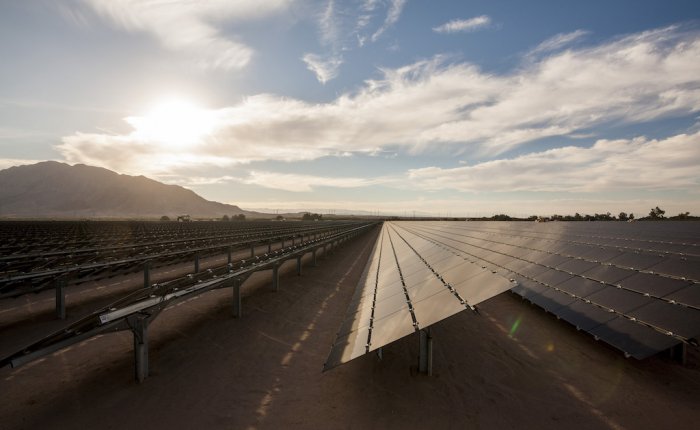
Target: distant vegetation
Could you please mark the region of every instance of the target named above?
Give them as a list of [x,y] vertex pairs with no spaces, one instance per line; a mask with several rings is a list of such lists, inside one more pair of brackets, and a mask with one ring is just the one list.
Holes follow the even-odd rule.
[[222,221],[227,221],[225,222],[232,221],[244,221],[246,220],[246,216],[243,214],[239,214],[237,215],[233,215],[229,217],[228,215],[225,215],[222,217]]
[[302,217],[302,220],[306,221],[317,220],[321,220],[323,216],[324,215],[316,213],[312,213],[306,212],[308,213],[304,213]]
[[[534,215],[527,218],[520,218],[514,217],[504,214],[495,215],[491,217],[471,218],[471,220],[517,221],[522,221],[526,220],[531,221],[636,221],[634,213],[620,212],[617,216],[613,215],[609,212],[603,214],[596,213],[593,215],[576,213],[573,215],[561,215],[555,214],[548,217],[543,217]],[[638,219],[643,220],[659,221],[664,220],[700,220],[699,216],[693,216],[688,212],[681,213],[675,216],[667,218],[665,216],[666,211],[657,206],[649,211],[649,215]]]

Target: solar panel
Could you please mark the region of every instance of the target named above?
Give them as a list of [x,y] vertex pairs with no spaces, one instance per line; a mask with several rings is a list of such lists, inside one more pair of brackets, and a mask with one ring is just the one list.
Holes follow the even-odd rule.
[[[396,304],[405,315],[392,317],[403,324],[380,329],[394,334],[374,338],[368,350],[379,347],[373,342],[399,338],[398,333],[409,334],[465,308],[455,297],[466,297],[469,304],[496,295],[499,288],[480,289],[479,285],[506,277],[518,282],[511,285],[513,292],[633,357],[643,358],[683,342],[694,344],[700,330],[700,222],[664,223],[564,222],[541,224],[518,222],[396,222],[385,225],[382,238],[393,243],[393,263],[383,255],[381,265],[387,272],[376,285],[376,293],[361,282],[359,296],[367,295],[369,290],[377,297],[383,297],[400,283],[407,302],[405,306],[399,306],[401,292],[396,292]],[[342,328],[325,368],[339,364],[348,355],[336,349],[354,348],[354,343],[344,341]],[[354,327],[360,336],[359,325],[345,321],[342,327]],[[414,315],[416,324],[409,328],[406,315]],[[397,261],[404,271],[404,277],[395,275]],[[361,316],[356,312],[348,312],[348,320]],[[375,259],[368,264],[379,264]]]
[[366,273],[380,273],[373,279],[369,276],[362,276],[355,296],[363,299],[371,297],[371,306],[366,304],[358,310],[358,300],[353,299],[324,367],[326,370],[384,346],[471,307],[512,287],[511,281],[462,257],[455,255],[454,250],[401,227],[399,223],[385,223]]

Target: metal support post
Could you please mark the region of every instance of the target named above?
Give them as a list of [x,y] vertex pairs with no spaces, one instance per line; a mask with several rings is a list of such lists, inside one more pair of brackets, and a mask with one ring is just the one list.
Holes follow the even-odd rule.
[[272,279],[272,287],[273,291],[278,291],[279,289],[279,266],[280,265],[276,264],[273,266]]
[[270,240],[268,243],[268,254],[271,253],[272,249],[272,243]]
[[234,279],[232,284],[233,286],[233,314],[234,318],[241,318],[242,316],[241,286],[242,283],[238,278]]
[[194,273],[199,273],[200,269],[200,255],[198,251],[196,254],[195,252],[194,263]]
[[297,258],[297,275],[300,276],[302,275],[302,257],[300,254]]
[[147,316],[143,315],[138,315],[133,321],[134,323],[132,329],[134,338],[135,376],[137,382],[142,383],[149,373],[148,350],[148,327],[149,321]]
[[144,262],[144,288],[148,288],[151,284],[150,279],[150,272],[151,264],[148,260]]
[[229,264],[229,266],[232,262],[232,247],[230,246],[228,247],[227,248],[227,264]]
[[432,376],[432,337],[430,331],[430,327],[419,331],[419,372],[427,375]]
[[680,343],[676,345],[669,350],[671,358],[676,361],[682,365],[687,365],[687,348],[685,343]]
[[281,248],[284,248],[285,246],[285,240],[283,237],[281,240]]
[[62,319],[66,319],[65,293],[65,289],[67,282],[66,278],[61,276],[55,279],[55,288],[56,298],[55,302],[56,314],[57,318]]
[[255,256],[255,245],[253,245],[255,244],[251,245],[250,252],[250,258],[254,258]]

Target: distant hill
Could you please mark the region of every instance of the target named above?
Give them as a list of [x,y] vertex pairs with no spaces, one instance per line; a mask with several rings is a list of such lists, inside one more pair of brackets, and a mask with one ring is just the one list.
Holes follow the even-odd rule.
[[176,185],[167,185],[145,177],[124,175],[102,168],[79,164],[72,166],[52,160],[31,165],[13,167],[0,171],[0,216],[12,218],[159,218],[164,215],[172,217],[183,214],[188,214],[196,218],[219,218],[225,215],[245,214],[248,218],[263,214],[242,210],[237,206],[208,201],[192,191]]

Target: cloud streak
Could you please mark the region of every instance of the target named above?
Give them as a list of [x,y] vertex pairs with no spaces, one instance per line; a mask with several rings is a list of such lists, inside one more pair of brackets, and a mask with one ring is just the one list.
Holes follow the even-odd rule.
[[309,192],[320,187],[345,188],[354,188],[365,187],[382,183],[388,181],[383,178],[332,177],[326,177],[310,175],[280,173],[265,171],[251,171],[248,177],[242,178],[240,181],[246,184],[252,184],[267,188],[278,189],[293,192]]
[[491,18],[486,15],[482,15],[468,19],[455,19],[439,26],[433,28],[433,32],[442,33],[472,32],[487,27],[491,24]]
[[681,134],[661,140],[647,140],[643,138],[628,140],[599,140],[590,148],[569,146],[525,155],[514,158],[491,161],[469,166],[448,169],[432,167],[411,170],[408,175],[411,185],[420,189],[437,190],[449,189],[468,192],[513,192],[524,191],[547,192],[581,192],[585,193],[620,190],[664,190],[697,188],[700,183],[700,132],[693,134]]
[[145,32],[150,34],[169,50],[183,52],[198,59],[201,66],[208,68],[231,70],[241,69],[249,63],[253,54],[253,49],[241,42],[225,36],[215,24],[224,21],[242,21],[262,18],[285,9],[292,2],[288,0],[246,0],[238,1],[214,0],[203,2],[183,1],[135,0],[82,0],[103,18],[111,22],[118,28],[131,32]]
[[541,43],[530,52],[529,55],[533,55],[555,51],[580,39],[589,34],[589,32],[581,29],[568,33],[560,33]]
[[372,34],[371,39],[374,42],[378,40],[384,32],[390,28],[397,23],[404,8],[406,4],[406,0],[390,0],[390,3],[384,23]]

